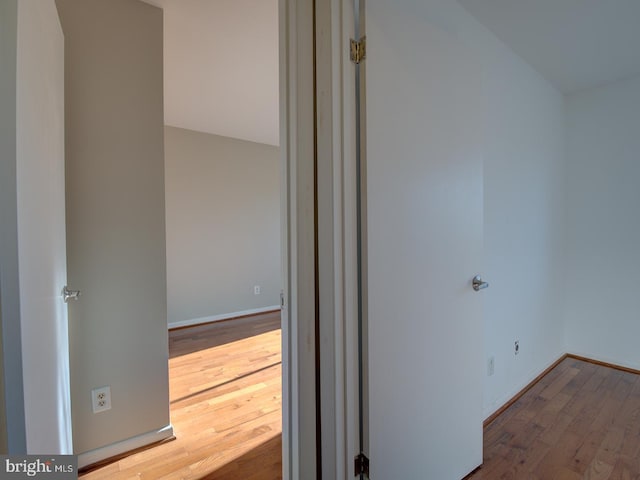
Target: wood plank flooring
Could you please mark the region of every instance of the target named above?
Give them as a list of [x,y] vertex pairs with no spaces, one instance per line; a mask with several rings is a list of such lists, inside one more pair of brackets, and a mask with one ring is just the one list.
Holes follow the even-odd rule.
[[83,475],[82,480],[118,480],[141,479],[149,480],[198,479],[235,480],[276,480],[281,478],[281,345],[280,312],[274,312],[257,316],[171,331],[169,337],[170,409],[176,440],[140,452]]
[[[82,476],[83,480],[177,479],[274,480],[281,478],[281,337],[279,312],[170,332],[170,384],[171,416],[177,440],[135,454]],[[640,480],[640,376],[567,357],[484,430],[484,465],[467,479],[475,480]]]
[[472,480],[640,480],[640,376],[568,357],[554,369],[484,430],[484,465],[467,479]]

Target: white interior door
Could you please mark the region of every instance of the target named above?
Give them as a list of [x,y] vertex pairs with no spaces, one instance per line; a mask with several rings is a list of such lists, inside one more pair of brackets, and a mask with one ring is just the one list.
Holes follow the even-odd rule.
[[472,290],[472,278],[480,272],[482,261],[482,185],[480,68],[467,47],[447,22],[446,2],[367,0],[365,16],[367,45],[366,74],[366,162],[368,325],[368,416],[370,472],[371,479],[416,479],[459,480],[482,462],[482,293]]
[[71,432],[68,330],[67,309],[61,294],[66,278],[64,109],[64,39],[54,0],[21,0],[18,4],[16,122],[17,168],[16,173],[19,252],[19,273],[23,374],[27,451],[33,454],[68,454],[72,452]]

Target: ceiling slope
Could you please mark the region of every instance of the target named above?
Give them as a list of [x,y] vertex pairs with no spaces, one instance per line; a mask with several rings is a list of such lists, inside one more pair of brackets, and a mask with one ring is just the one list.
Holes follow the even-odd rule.
[[144,0],[164,9],[164,57],[165,121],[167,125],[273,145],[279,144],[279,68],[278,45],[278,0]]
[[640,1],[636,0],[458,0],[479,22],[483,24],[515,52],[562,92],[566,94],[640,74]]

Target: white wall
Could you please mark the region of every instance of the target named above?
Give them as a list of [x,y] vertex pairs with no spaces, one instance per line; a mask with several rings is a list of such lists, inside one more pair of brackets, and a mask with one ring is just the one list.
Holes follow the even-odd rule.
[[[483,410],[486,417],[491,414],[564,353],[563,304],[566,200],[564,190],[565,161],[564,124],[564,97],[533,69],[455,2],[432,0],[433,4],[448,3],[459,33],[473,47],[483,66],[484,136],[484,240],[485,264],[482,273],[490,288],[482,292],[484,303],[484,321],[485,369],[489,356],[495,359],[495,375],[485,377]],[[514,355],[514,340],[520,341],[520,354]]]
[[20,278],[20,296],[27,451],[32,454],[59,453],[70,454],[72,450],[67,308],[62,299],[61,292],[66,282],[65,207],[64,94],[64,40],[54,0],[22,0],[18,3],[17,114],[17,198]]
[[[69,307],[73,434],[74,452],[80,454],[79,464],[84,465],[171,435],[169,423],[168,342],[166,323],[166,266],[164,188],[164,148],[162,30],[162,10],[142,2],[131,0],[56,0],[65,36],[65,81],[68,280],[72,287],[82,290],[83,296]],[[111,387],[112,410],[97,414],[92,413],[91,390],[106,385]]]
[[[484,415],[489,415],[515,394],[564,352],[562,320],[564,276],[565,214],[564,181],[564,100],[561,94],[518,57],[496,40],[491,40],[492,48],[484,50],[487,115],[485,123],[484,204],[485,278],[492,286],[484,292],[485,358],[495,357],[495,374],[486,378],[484,396]],[[521,353],[514,355],[514,343],[518,339]]]
[[[166,126],[165,136],[168,320],[170,326],[231,316],[240,313],[278,306],[281,287],[280,238],[280,151],[278,147]],[[261,295],[254,295],[254,285],[261,286]]]
[[640,265],[640,76],[632,79],[577,93],[568,97],[567,127],[568,149],[567,189],[568,195],[568,263],[566,335],[570,352],[638,369],[640,368],[640,351],[637,342],[640,337],[640,296],[638,290]]

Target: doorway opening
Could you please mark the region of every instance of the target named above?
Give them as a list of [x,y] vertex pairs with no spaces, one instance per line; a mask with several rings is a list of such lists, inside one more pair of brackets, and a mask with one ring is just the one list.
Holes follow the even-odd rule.
[[170,417],[178,443],[200,462],[189,467],[195,474],[234,478],[282,478],[282,341],[280,295],[283,288],[281,253],[281,151],[279,147],[279,40],[277,0],[265,1],[215,2],[158,1],[164,12],[165,190],[167,246],[167,301],[168,305]]
[[278,1],[211,2],[172,0],[148,0],[163,9],[164,111],[164,184],[167,278],[167,316],[169,367],[169,412],[175,440],[131,455],[111,465],[88,473],[85,478],[127,478],[141,472],[152,478],[201,478],[212,475],[216,478],[282,478],[282,333],[280,312],[282,284],[282,164],[279,143],[279,48]]

